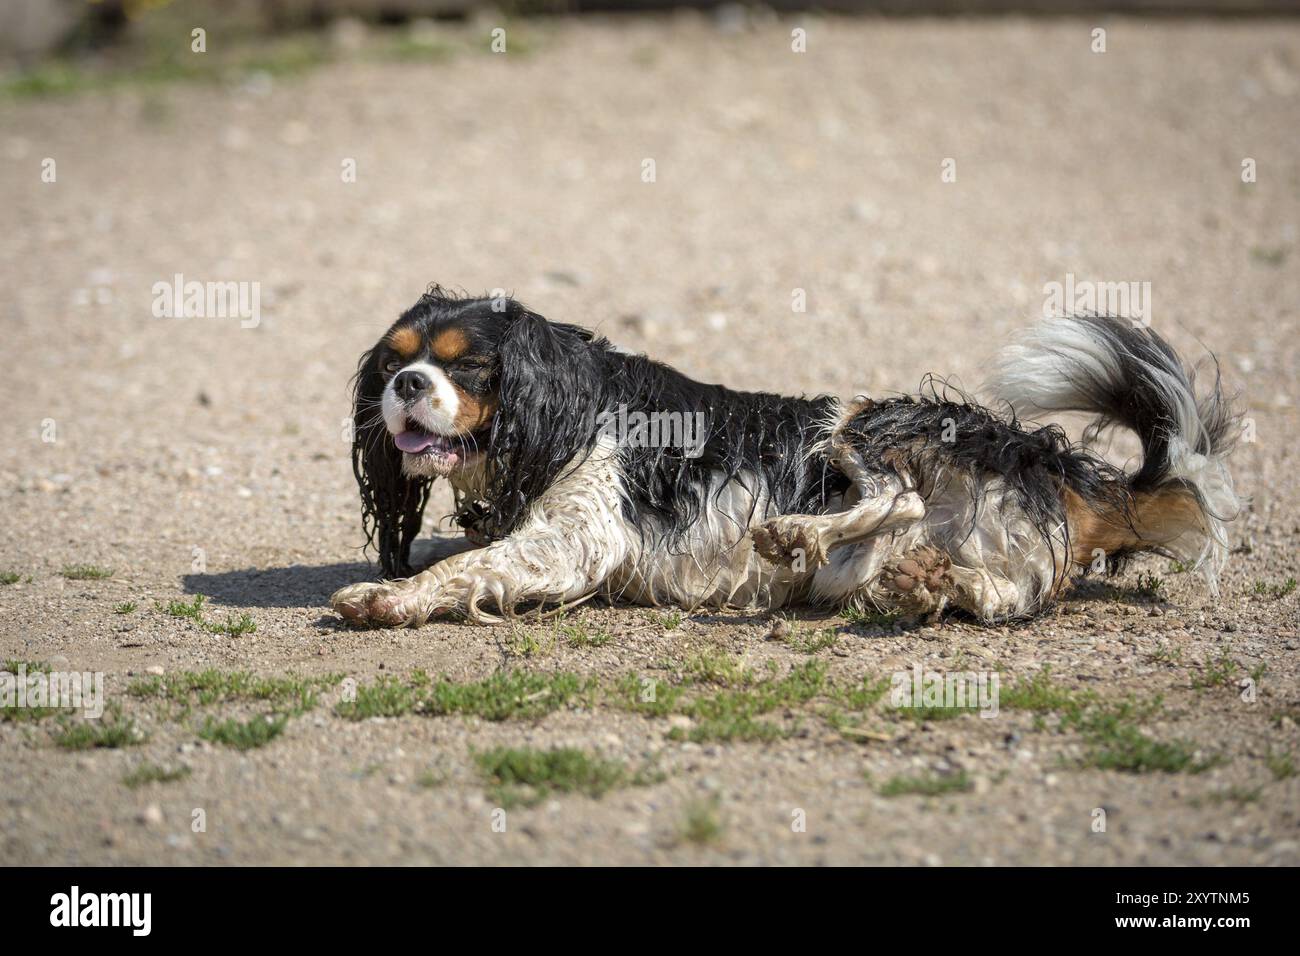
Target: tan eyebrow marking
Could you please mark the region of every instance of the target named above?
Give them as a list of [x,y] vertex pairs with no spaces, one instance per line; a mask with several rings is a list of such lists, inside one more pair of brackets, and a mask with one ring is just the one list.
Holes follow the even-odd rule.
[[388,338],[389,345],[403,357],[409,359],[418,354],[423,344],[421,335],[414,327],[405,326],[393,331]]
[[439,332],[432,341],[432,350],[435,357],[444,362],[454,361],[468,352],[470,345],[469,339],[463,329],[452,327]]

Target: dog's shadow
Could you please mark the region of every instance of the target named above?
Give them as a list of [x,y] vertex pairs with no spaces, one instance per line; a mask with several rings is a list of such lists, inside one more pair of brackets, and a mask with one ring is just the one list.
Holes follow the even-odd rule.
[[[320,565],[291,565],[283,567],[252,568],[213,573],[189,573],[182,578],[186,593],[204,595],[214,604],[242,607],[285,608],[325,608],[333,592],[346,585],[381,579],[377,564],[357,561]],[[412,550],[412,565],[422,568],[472,547],[463,536],[435,536],[417,542]]]
[[183,576],[184,590],[190,594],[203,594],[214,604],[248,607],[325,607],[331,594],[343,586],[363,581],[377,580],[378,570],[374,564],[365,562],[346,562],[327,565],[293,565],[282,567],[244,569],[213,573],[193,573]]

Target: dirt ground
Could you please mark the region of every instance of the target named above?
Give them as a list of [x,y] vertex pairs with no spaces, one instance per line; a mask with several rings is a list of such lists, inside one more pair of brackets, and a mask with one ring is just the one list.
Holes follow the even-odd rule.
[[[1298,621],[1297,305],[1300,301],[1300,29],[1295,22],[774,20],[745,25],[685,17],[526,24],[515,52],[466,52],[431,62],[346,59],[302,75],[0,99],[0,286],[4,363],[0,506],[0,658],[103,675],[126,745],[71,749],[80,718],[6,713],[0,724],[0,856],[12,863],[121,864],[416,863],[1300,864]],[[584,324],[712,382],[791,393],[908,392],[931,370],[975,387],[995,347],[1042,313],[1045,283],[1076,279],[1150,282],[1153,325],[1190,357],[1214,351],[1248,421],[1233,469],[1250,506],[1231,530],[1234,551],[1217,601],[1196,575],[1151,556],[1110,581],[1089,579],[1038,620],[1009,627],[846,620],[828,611],[799,610],[790,632],[745,612],[683,615],[586,605],[563,619],[484,628],[448,622],[408,631],[349,631],[325,607],[334,588],[369,576],[343,425],[356,358],[431,281],[475,291],[505,288],[548,317]],[[996,717],[900,714],[879,701],[854,712],[828,691],[757,711],[762,726],[725,734],[701,710],[636,708],[607,689],[630,674],[707,699],[755,700],[766,683],[815,671],[828,687],[866,686],[918,664],[928,671],[998,671],[1005,691],[1037,678],[1071,699],[1130,706],[1117,738],[1068,718],[1069,704],[1003,706]],[[588,689],[561,700],[553,690],[506,692],[506,720],[483,710],[386,716],[347,708],[351,691],[387,679],[418,694],[422,673],[462,686],[501,671],[575,675]],[[323,678],[317,698],[291,710],[279,738],[245,751],[203,737],[211,719],[257,720],[284,704],[238,691],[215,703],[175,690],[186,673],[210,669]],[[482,756],[497,747],[574,748],[627,774],[601,796],[539,787],[513,802],[493,783]],[[244,329],[237,318],[154,318],[152,286],[185,279],[260,282],[260,324]],[[147,767],[187,776],[129,787],[123,779]],[[205,595],[198,622],[170,605]],[[790,51],[793,27],[808,28],[807,53]],[[1095,26],[1107,28],[1107,52],[1090,50]],[[448,509],[440,486],[426,528]]]

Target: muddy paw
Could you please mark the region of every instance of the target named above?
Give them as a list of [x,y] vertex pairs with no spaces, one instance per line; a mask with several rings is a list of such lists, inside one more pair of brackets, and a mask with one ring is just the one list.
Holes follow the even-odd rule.
[[349,621],[374,627],[404,627],[417,621],[419,608],[416,591],[399,583],[370,584],[364,583],[346,587],[336,592],[330,602],[333,609]]
[[886,565],[880,573],[879,583],[882,588],[891,593],[900,606],[920,612],[934,609],[952,591],[953,581],[950,573],[951,561],[947,554],[934,548],[922,547],[913,550],[896,562]]
[[773,564],[792,567],[798,570],[811,570],[827,563],[827,559],[818,533],[805,522],[796,518],[785,517],[774,519],[752,530],[752,536],[755,550],[764,558]]

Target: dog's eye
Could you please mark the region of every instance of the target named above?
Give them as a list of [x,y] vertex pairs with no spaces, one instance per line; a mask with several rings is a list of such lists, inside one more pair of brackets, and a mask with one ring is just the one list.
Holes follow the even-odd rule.
[[489,360],[481,358],[464,358],[454,362],[454,368],[461,370],[472,372],[478,372],[489,368]]
[[395,374],[402,366],[402,362],[395,360],[387,362],[383,367],[386,374]]

